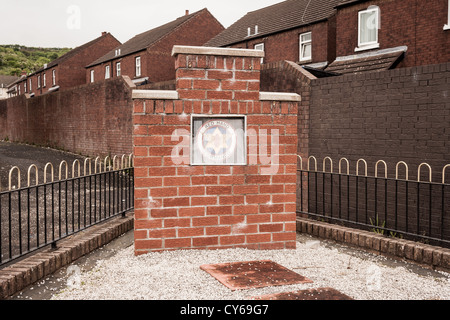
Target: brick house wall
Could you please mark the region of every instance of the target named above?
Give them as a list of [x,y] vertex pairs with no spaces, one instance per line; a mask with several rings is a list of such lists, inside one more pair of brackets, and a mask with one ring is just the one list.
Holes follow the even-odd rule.
[[[101,37],[78,48],[73,49],[74,53],[68,53],[67,58],[61,57],[62,60],[55,65],[49,64],[49,68],[45,70],[40,70],[27,77],[27,79],[19,83],[21,90],[21,94],[27,93],[34,93],[36,96],[50,92],[52,87],[59,86],[61,91],[67,89],[86,84],[86,74],[85,67],[86,65],[102,56],[121,43],[109,33],[103,33]],[[53,69],[56,73],[56,84],[53,86]],[[32,84],[32,91],[30,92],[30,80]],[[38,83],[38,76],[41,80],[39,87]],[[44,87],[44,73],[46,79]],[[24,83],[26,80],[26,90]]]
[[372,5],[380,7],[381,27],[379,31],[379,39],[380,49],[386,49],[401,46],[407,46],[408,50],[404,61],[400,63],[398,67],[408,67],[444,63],[450,61],[450,30],[444,30],[444,26],[448,20],[448,0],[421,1],[411,0],[374,0],[369,1],[362,1],[337,8],[336,19],[336,56],[346,56],[355,54],[355,49],[358,45],[358,12]]
[[[86,81],[90,83],[90,72],[94,69],[95,77],[95,81],[105,79],[105,70],[106,66],[110,66],[111,70],[111,77],[116,77],[116,66],[117,62],[121,62],[121,74],[130,77],[131,80],[147,77],[149,83],[161,82],[175,79],[175,70],[171,53],[174,45],[182,45],[201,46],[214,36],[223,31],[223,27],[208,10],[203,10],[186,22],[151,45],[141,51],[96,65],[86,68]],[[136,57],[141,57],[141,76],[136,76],[136,72],[135,61]]]
[[[177,91],[134,91],[134,110],[135,198],[135,254],[144,254],[152,251],[186,249],[211,249],[241,247],[256,249],[294,248],[296,223],[295,204],[297,155],[297,101],[278,101],[275,97],[265,101],[260,101],[260,56],[256,55],[254,50],[236,50],[183,47],[176,47]],[[257,145],[249,139],[248,165],[223,166],[189,165],[189,155],[183,154],[186,160],[180,164],[173,161],[172,152],[181,141],[172,137],[176,129],[191,132],[191,118],[193,114],[206,116],[217,115],[225,116],[234,115],[247,115],[248,130],[280,130],[279,169],[277,175],[261,174],[267,165],[249,160],[257,156]]]
[[285,60],[299,62],[300,58],[300,35],[308,32],[312,32],[312,59],[299,63],[306,64],[328,62],[334,61],[335,57],[336,36],[335,31],[335,20],[332,16],[329,21],[325,21],[275,34],[260,38],[252,39],[248,41],[236,44],[230,47],[234,48],[253,49],[256,44],[264,43],[265,54],[264,63],[271,63]]

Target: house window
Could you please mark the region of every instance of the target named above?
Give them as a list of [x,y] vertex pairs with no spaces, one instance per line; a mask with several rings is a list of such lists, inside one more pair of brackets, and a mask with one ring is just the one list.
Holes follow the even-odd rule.
[[41,88],[41,77],[42,76],[38,75],[38,82],[37,87],[38,89]]
[[46,73],[44,73],[43,76],[43,86],[45,89],[46,85]]
[[141,75],[141,57],[136,57],[136,77],[140,77]]
[[121,76],[121,64],[119,61],[116,65],[116,73],[117,77]]
[[[24,91],[26,94],[27,90],[27,83],[25,80],[24,85]],[[20,93],[20,85],[19,87],[19,95]]]
[[52,70],[52,85],[55,86],[56,84],[56,70]]
[[91,70],[90,73],[90,82],[93,83],[95,79],[94,74],[94,70]]
[[[256,44],[254,47],[255,51],[256,50],[264,51],[265,50],[264,43],[259,43],[261,44]],[[264,58],[261,58],[261,63],[265,62],[264,61]]]
[[450,0],[448,0],[448,20],[446,25],[444,25],[444,30],[450,30]]
[[371,6],[366,10],[359,12],[358,27],[358,47],[355,51],[377,48],[379,47],[378,38],[378,34],[380,19],[380,12],[379,8],[375,6]]
[[110,66],[106,66],[105,71],[105,79],[109,79],[110,77]]
[[312,58],[312,34],[313,33],[309,32],[300,35],[300,61],[304,61],[313,59]]
[[31,94],[32,91],[32,79],[30,79],[29,82],[29,90]]

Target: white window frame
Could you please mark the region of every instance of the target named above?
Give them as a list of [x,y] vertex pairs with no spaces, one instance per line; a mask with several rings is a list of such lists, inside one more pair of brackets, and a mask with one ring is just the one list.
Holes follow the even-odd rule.
[[[308,61],[312,60],[312,32],[307,32],[299,35],[300,47],[300,61]],[[306,57],[303,56],[303,46],[309,44],[311,47],[311,52],[310,56]],[[302,41],[303,36],[307,35],[309,34],[311,35],[311,39],[306,41]]]
[[30,79],[29,82],[29,91],[31,94],[32,90],[32,79]]
[[445,24],[443,29],[446,30],[450,30],[450,0],[448,0],[448,20],[446,26]]
[[[26,94],[27,90],[27,81],[25,81],[24,84],[24,91]],[[20,89],[20,84],[19,86],[19,91]]]
[[135,58],[135,66],[136,77],[140,77],[142,74],[141,61],[141,57],[139,56]]
[[56,71],[54,68],[52,71],[52,85],[55,86],[56,84]]
[[92,84],[95,80],[95,74],[94,70],[91,70],[90,73],[90,81]]
[[40,89],[41,87],[41,75],[38,75],[37,80],[38,84],[37,85],[37,89]]
[[116,65],[116,75],[117,77],[121,76],[121,62],[117,62]]
[[45,89],[46,85],[46,73],[43,73],[43,86]]
[[[254,45],[254,50],[259,50],[265,52],[265,44],[263,43],[259,43]],[[264,58],[261,58],[261,64],[264,63]]]
[[[355,50],[355,51],[359,51],[372,49],[379,48],[379,31],[380,13],[380,9],[377,7],[369,7],[368,9],[358,12],[358,46]],[[362,21],[361,18],[363,14],[366,14],[371,12],[375,12],[376,14],[376,19],[375,24],[377,29],[376,32],[376,39],[375,41],[367,42],[361,42],[361,25]]]
[[105,67],[105,79],[110,79],[111,76],[110,67],[109,65]]

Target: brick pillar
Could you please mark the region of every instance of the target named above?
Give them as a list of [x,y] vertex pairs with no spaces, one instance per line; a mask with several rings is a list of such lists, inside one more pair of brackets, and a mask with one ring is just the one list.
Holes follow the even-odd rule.
[[[295,248],[296,224],[297,113],[300,96],[295,94],[260,92],[260,62],[263,55],[261,51],[249,50],[175,46],[173,52],[175,58],[177,91],[160,91],[138,90],[133,91],[134,107],[133,121],[134,127],[135,181],[135,254],[144,254],[152,251],[186,249],[210,249],[243,247],[253,249],[272,249]],[[205,149],[197,142],[208,141]],[[215,145],[214,132],[220,143]],[[213,161],[223,161],[220,165]]]

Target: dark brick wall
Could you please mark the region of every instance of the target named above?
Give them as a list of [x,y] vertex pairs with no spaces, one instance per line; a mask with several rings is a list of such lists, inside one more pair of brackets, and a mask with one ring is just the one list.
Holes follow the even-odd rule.
[[132,107],[131,92],[132,88],[124,78],[116,78],[84,86],[27,99],[25,95],[6,100],[6,105],[0,103],[0,138],[8,137],[11,141],[27,143],[58,148],[90,156],[127,154],[132,152],[132,122],[131,115]]
[[307,159],[309,155],[309,113],[311,90],[311,80],[317,79],[298,65],[292,62],[286,61],[281,61],[279,62],[266,64],[262,65],[261,74],[261,91],[276,92],[286,92],[297,93],[301,95],[302,100],[299,104],[298,125],[298,131],[299,135],[298,142],[298,152],[303,158]]
[[[318,79],[312,82],[310,113],[309,153],[321,159],[327,155],[338,161],[342,157],[349,158],[353,172],[358,159],[363,158],[369,163],[369,174],[373,174],[375,163],[379,160],[385,160],[388,165],[389,176],[395,176],[395,167],[398,161],[404,161],[410,166],[410,179],[416,179],[418,166],[425,161],[433,167],[433,180],[440,182],[442,169],[450,161],[450,89],[450,63],[445,64],[399,69],[383,72]],[[384,170],[380,168],[382,176]],[[426,167],[423,172],[427,173]]]

